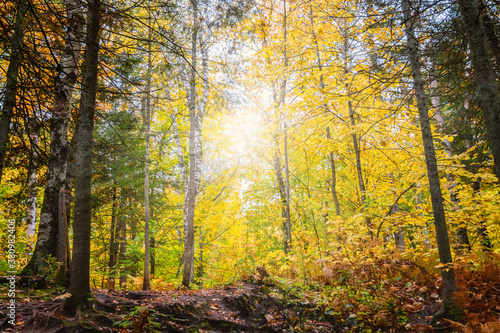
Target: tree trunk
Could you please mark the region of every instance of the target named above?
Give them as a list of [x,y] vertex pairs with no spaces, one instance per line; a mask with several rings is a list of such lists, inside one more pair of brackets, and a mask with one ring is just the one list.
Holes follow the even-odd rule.
[[56,79],[53,113],[50,122],[50,149],[46,183],[43,202],[40,217],[40,222],[37,241],[33,257],[23,271],[23,274],[42,274],[47,265],[46,261],[49,255],[57,257],[58,221],[58,196],[60,188],[66,185],[66,179],[69,149],[68,144],[68,131],[71,114],[71,104],[74,87],[77,78],[78,62],[81,46],[81,38],[84,22],[80,0],[66,0],[65,4],[69,25],[67,32],[64,51],[58,66],[59,73]]
[[28,194],[26,214],[26,227],[27,249],[30,253],[34,248],[34,241],[36,225],[37,192],[37,167],[38,155],[37,151],[38,147],[38,133],[32,133],[30,137],[31,139],[31,146],[30,150],[31,154],[30,163],[28,171]]
[[[437,82],[434,78],[430,85],[431,103],[435,109],[434,118],[438,129],[441,135],[445,135],[444,128],[445,124],[441,108],[440,98],[436,91],[438,86]],[[466,226],[458,226],[456,233],[456,239],[457,245],[456,249],[457,253],[461,254],[465,251],[470,251],[470,244]],[[456,185],[454,175],[450,173],[446,173],[449,189],[450,199],[453,205],[453,211],[457,211],[461,209],[460,203],[454,190]],[[449,159],[453,159],[453,154],[451,144],[447,138],[443,138],[444,149]]]
[[493,13],[489,9],[486,4],[484,0],[480,0],[480,5],[483,22],[486,35],[488,39],[489,46],[495,59],[496,71],[498,77],[500,74],[500,39],[498,31],[498,26],[499,22],[497,17],[496,22]]
[[204,264],[203,250],[204,242],[204,238],[202,228],[200,225],[199,232],[200,237],[199,246],[199,266],[200,264],[198,271],[199,283],[200,287],[203,287]]
[[75,215],[73,227],[73,255],[71,267],[69,288],[68,292],[72,295],[64,301],[63,310],[66,314],[75,314],[77,308],[89,302],[91,296],[90,283],[90,247],[91,225],[91,192],[93,134],[98,75],[99,35],[100,26],[101,8],[100,0],[88,0],[88,21],[86,39],[86,46],[82,71],[82,88],[79,112],[79,123],[77,155],[77,166],[78,172],[75,184]]
[[16,100],[18,80],[19,70],[22,60],[22,49],[25,28],[27,27],[28,23],[25,16],[28,9],[27,0],[18,0],[16,10],[14,29],[13,35],[11,37],[11,48],[9,64],[6,75],[6,81],[0,116],[0,182],[2,176],[6,149],[9,139],[10,127],[12,115],[16,104]]
[[274,140],[274,153],[273,164],[274,170],[276,174],[276,181],[278,184],[278,191],[280,195],[281,205],[281,218],[283,222],[283,227],[284,235],[283,240],[285,253],[288,254],[288,248],[286,240],[288,239],[287,229],[286,228],[287,212],[286,208],[287,206],[285,181],[283,177],[281,162],[279,148],[279,143],[278,136],[276,133]]
[[[366,190],[362,173],[362,169],[361,160],[357,136],[354,129],[355,123],[354,117],[354,113],[351,102],[349,99],[348,104],[349,115],[352,128],[352,140],[354,148],[356,164],[356,168],[358,183],[360,189],[361,199],[361,211],[365,211],[366,201]],[[368,233],[371,238],[373,238],[373,234],[371,230],[371,221],[369,217],[365,215],[365,224],[368,229]]]
[[402,7],[404,15],[405,30],[408,47],[408,52],[414,84],[415,93],[419,115],[429,182],[436,234],[436,238],[440,260],[442,265],[441,272],[443,287],[443,307],[441,311],[438,315],[456,319],[461,316],[462,311],[457,306],[453,304],[453,294],[457,289],[454,270],[450,265],[452,261],[451,253],[446,223],[436,157],[434,149],[433,140],[429,117],[427,107],[427,98],[424,87],[421,71],[420,59],[418,47],[418,42],[414,34],[414,25],[416,18],[411,16],[410,5],[409,0],[402,0]]
[[196,107],[196,72],[197,50],[197,37],[200,26],[198,18],[198,0],[192,0],[193,12],[193,21],[194,23],[192,35],[191,56],[191,74],[189,84],[189,101],[188,103],[190,115],[189,155],[190,153],[189,170],[189,175],[188,188],[185,195],[185,204],[184,223],[185,227],[184,250],[184,264],[182,284],[187,288],[193,282],[194,278],[194,212],[196,201],[197,190],[196,181],[196,175],[198,152],[199,148],[197,144],[198,140],[197,136],[201,134],[201,128],[197,128],[198,125]]
[[[394,237],[396,246],[401,252],[404,252],[406,247],[404,237],[403,230],[402,228],[398,228],[394,233]],[[388,215],[392,215],[398,212],[399,212],[399,206],[396,202],[391,208],[390,210],[390,214]]]
[[57,261],[59,264],[59,270],[57,280],[58,285],[65,287],[69,286],[68,285],[69,269],[70,262],[69,249],[68,226],[67,213],[66,207],[67,203],[66,200],[67,196],[65,194],[66,191],[64,187],[61,187],[59,193],[58,235],[57,254]]
[[290,207],[290,193],[289,172],[288,149],[287,130],[285,122],[284,127],[285,127],[284,132],[284,148],[285,170],[285,176],[286,198],[286,217],[284,229],[285,229],[285,240],[284,245],[285,249],[285,253],[288,254],[291,248],[291,244],[292,240],[291,235],[291,230]]
[[109,259],[108,266],[109,270],[108,281],[108,290],[115,290],[116,269],[118,252],[119,242],[118,244],[119,230],[119,226],[117,222],[117,183],[115,180],[113,183],[112,206],[112,210],[110,232]]
[[[318,69],[320,73],[320,87],[322,100],[324,98],[324,94],[325,86],[322,71],[323,66],[322,65],[319,47],[318,41],[316,35],[314,28],[314,21],[313,14],[312,5],[309,5],[309,16],[311,24],[312,33],[313,41],[315,46]],[[338,199],[336,188],[336,173],[335,162],[334,158],[333,151],[330,151],[329,155],[329,159],[331,170],[331,180],[330,187],[335,207],[336,216],[340,216],[340,205]],[[326,131],[327,139],[330,140],[331,139],[330,128],[331,127],[327,126]],[[325,110],[329,109],[326,103],[323,100],[322,105]]]
[[[279,145],[279,134],[281,123],[281,115],[285,105],[287,78],[285,72],[288,66],[287,45],[287,20],[286,1],[283,1],[283,78],[280,85],[279,92],[274,84],[272,88],[273,94],[273,103],[275,112],[276,132],[274,138],[275,148],[273,166],[274,166],[281,202],[283,228],[284,236],[283,240],[284,244],[284,250],[285,254],[289,253],[291,246],[291,229],[289,195],[289,181],[287,181],[288,173],[288,153],[286,127],[286,122],[284,125],[284,132],[285,180],[282,174],[281,155]],[[263,43],[267,45],[265,38]]]
[[[336,170],[334,158],[333,151],[330,151],[329,155],[329,159],[331,170],[331,179],[330,188],[335,207],[335,212],[336,216],[340,216],[340,206],[337,194],[336,187]],[[329,141],[331,138],[330,132],[330,128],[328,126],[326,130],[327,138]]]
[[188,174],[185,163],[182,146],[179,133],[178,126],[176,118],[176,115],[172,114],[170,116],[172,122],[172,126],[174,134],[175,145],[173,148],[178,158],[178,163],[181,174],[183,189],[186,192],[188,188]]
[[[312,6],[310,3],[309,8],[309,19],[310,19],[313,42],[315,46],[318,69],[320,73],[320,86],[321,98],[324,99],[324,94],[325,86],[322,71],[323,66],[322,65],[319,46],[318,42],[314,28],[314,22]],[[332,198],[334,202],[335,210],[335,215],[340,218],[340,206],[337,193],[336,186],[337,182],[336,175],[336,169],[334,155],[333,151],[329,151],[329,162],[331,170],[331,174],[330,189],[332,194]],[[330,128],[331,127],[327,126],[326,133],[328,141],[332,140],[331,139]],[[329,109],[326,103],[322,100],[322,107],[327,111]],[[339,245],[337,249],[340,250],[341,236],[338,234],[337,238]]]
[[489,142],[490,147],[494,158],[496,174],[500,179],[500,100],[498,86],[494,66],[488,44],[488,38],[486,34],[478,0],[457,0],[460,7],[464,23],[466,35],[471,53],[471,60],[474,71],[474,77],[477,85],[480,105],[484,115]]
[[150,144],[150,128],[151,106],[151,40],[152,36],[151,29],[151,18],[149,12],[148,29],[148,53],[147,76],[146,99],[146,131],[145,135],[146,139],[145,156],[145,167],[144,190],[145,221],[145,247],[144,262],[143,283],[142,290],[151,290],[149,274],[150,246],[149,205],[149,166]]
[[119,248],[118,265],[120,269],[119,285],[121,290],[123,291],[127,289],[127,270],[125,264],[126,260],[127,242],[127,226],[125,217],[123,213],[126,205],[126,191],[122,190],[120,197],[120,203],[118,215],[118,223],[117,238],[119,242]]
[[150,247],[151,247],[150,256],[150,262],[151,272],[150,272],[153,277],[155,276],[156,262],[155,247],[156,249],[156,239],[154,234],[151,238]]
[[[192,38],[192,53],[191,76],[189,82],[189,86],[186,86],[190,116],[189,155],[190,153],[188,186],[185,197],[185,206],[184,223],[185,227],[184,252],[184,267],[182,284],[187,287],[194,282],[194,257],[195,253],[194,232],[194,212],[196,205],[196,197],[199,191],[201,183],[203,152],[202,128],[205,111],[208,101],[208,97],[210,85],[208,79],[208,56],[209,36],[201,29],[200,22],[198,18],[198,0],[192,1],[194,22]],[[197,105],[196,78],[197,74],[196,70],[197,58],[197,41],[200,40],[201,65],[202,69],[201,74],[202,86],[201,99]]]
[[274,151],[273,166],[275,170],[276,177],[281,204],[281,216],[283,224],[284,238],[283,237],[284,244],[284,248],[285,254],[288,254],[289,249],[287,240],[289,238],[287,226],[287,207],[289,207],[287,203],[286,187],[282,172],[282,168],[279,149],[279,141],[278,136],[279,135],[275,134],[274,143]]
[[[354,110],[353,110],[351,98],[351,93],[347,83],[345,83],[346,92],[348,100],[347,100],[349,116],[350,120],[350,124],[352,128],[352,134],[351,134],[355,156],[356,166],[356,170],[360,195],[361,207],[360,211],[364,213],[366,206],[366,188],[364,182],[362,170],[361,159],[358,140],[355,128]],[[344,69],[345,75],[349,74],[350,70],[349,37],[348,30],[346,26],[345,33],[343,43]],[[373,240],[373,233],[371,230],[371,219],[365,214],[365,224],[368,230],[368,234]]]

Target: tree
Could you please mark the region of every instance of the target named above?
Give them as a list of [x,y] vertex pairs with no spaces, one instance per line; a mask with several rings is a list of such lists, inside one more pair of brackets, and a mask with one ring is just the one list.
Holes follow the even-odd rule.
[[26,213],[26,238],[28,239],[30,252],[34,247],[34,243],[36,224],[37,190],[37,180],[38,140],[39,135],[38,131],[34,131],[30,136],[30,150],[31,154],[30,159],[30,164],[28,174],[28,195]]
[[29,23],[26,17],[26,15],[28,8],[28,4],[26,0],[18,0],[15,14],[14,31],[11,38],[11,45],[9,66],[6,74],[7,80],[5,87],[4,98],[2,102],[2,108],[0,114],[0,182],[2,177],[6,148],[8,143],[12,116],[16,103],[16,99],[18,88],[18,80],[19,70],[22,60],[22,50],[24,34],[25,30]]
[[457,0],[461,11],[465,27],[466,35],[471,53],[471,60],[474,71],[474,78],[476,82],[481,108],[485,118],[490,148],[494,159],[496,175],[500,178],[500,102],[499,89],[494,64],[488,44],[488,37],[485,31],[485,27],[481,13],[480,5],[478,0]]
[[91,201],[92,154],[93,140],[94,116],[95,112],[98,77],[98,64],[101,16],[101,0],[90,0],[88,4],[87,29],[85,43],[84,63],[82,69],[82,90],[79,111],[79,122],[77,154],[77,166],[78,172],[75,184],[75,213],[73,229],[73,259],[71,265],[69,287],[68,292],[72,295],[65,300],[63,307],[65,313],[74,315],[78,307],[89,302],[91,296],[90,283],[90,248],[91,226]]
[[402,0],[402,7],[403,11],[408,53],[413,80],[423,142],[432,204],[436,236],[441,266],[441,270],[443,289],[443,307],[439,315],[452,318],[459,317],[462,311],[454,305],[453,293],[457,290],[454,269],[450,265],[452,261],[451,253],[445,216],[439,176],[427,106],[427,97],[424,86],[421,70],[420,59],[418,47],[418,41],[414,31],[414,27],[417,17],[411,14],[410,0]]
[[[198,193],[201,182],[202,160],[203,149],[202,142],[202,127],[205,110],[207,103],[209,89],[208,74],[208,34],[202,29],[198,15],[200,8],[197,0],[192,1],[193,19],[193,25],[191,39],[191,68],[189,81],[185,80],[186,94],[190,118],[189,149],[189,175],[188,186],[185,196],[184,221],[184,263],[182,284],[187,287],[193,282],[194,276],[194,254],[195,250],[194,235],[194,219],[196,203],[196,197]],[[202,94],[198,104],[197,99],[196,79],[199,74],[196,72],[198,47],[198,38],[200,38],[201,63],[202,69],[201,77],[202,83]]]
[[148,1],[148,30],[147,71],[146,98],[146,115],[145,120],[146,126],[145,137],[146,141],[145,152],[145,164],[144,193],[145,223],[145,245],[143,281],[142,290],[150,290],[149,266],[150,256],[150,218],[149,195],[149,170],[150,148],[151,113],[151,48],[152,36],[151,19],[150,4]]
[[50,147],[49,162],[47,170],[47,179],[41,213],[37,240],[33,256],[28,264],[24,269],[22,273],[42,274],[47,265],[46,261],[49,255],[57,258],[59,202],[59,193],[62,187],[66,189],[66,178],[68,166],[69,152],[68,133],[71,114],[71,104],[76,81],[80,55],[81,42],[84,23],[81,0],[65,0],[66,17],[68,24],[65,40],[65,47],[57,67],[59,72],[56,78],[54,104],[50,121]]

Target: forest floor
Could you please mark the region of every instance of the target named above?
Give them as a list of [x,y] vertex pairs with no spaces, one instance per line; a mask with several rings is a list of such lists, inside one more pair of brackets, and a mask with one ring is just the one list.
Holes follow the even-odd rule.
[[382,261],[374,265],[360,265],[355,269],[348,270],[333,266],[326,270],[321,278],[306,285],[287,282],[267,276],[266,272],[247,281],[217,288],[193,290],[181,289],[158,291],[122,291],[95,289],[92,293],[97,301],[95,309],[84,309],[73,318],[65,317],[58,312],[66,294],[59,295],[56,288],[47,288],[37,292],[35,287],[27,294],[21,294],[16,301],[16,324],[14,328],[8,323],[7,304],[4,297],[0,305],[0,332],[243,332],[442,332],[489,333],[500,332],[500,268],[496,263],[474,270],[457,268],[459,291],[457,301],[465,309],[464,324],[445,320],[437,320],[431,327],[430,320],[440,307],[440,276],[421,271],[410,261]]

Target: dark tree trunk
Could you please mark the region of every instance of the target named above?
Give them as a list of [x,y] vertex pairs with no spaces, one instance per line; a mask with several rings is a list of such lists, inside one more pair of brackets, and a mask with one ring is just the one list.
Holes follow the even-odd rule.
[[17,3],[14,31],[11,37],[11,48],[9,64],[7,71],[5,88],[0,116],[0,182],[3,172],[4,161],[7,145],[9,140],[10,126],[14,108],[16,104],[16,100],[18,80],[19,70],[22,60],[22,54],[21,50],[23,43],[24,31],[28,23],[25,16],[28,8],[26,0],[18,0]]
[[151,238],[150,245],[151,246],[150,257],[151,272],[150,272],[153,277],[155,276],[156,260],[155,254],[156,242],[156,241],[154,234]]
[[471,53],[471,60],[474,71],[474,76],[478,89],[480,105],[484,115],[489,142],[490,147],[493,155],[497,177],[500,177],[500,100],[497,80],[490,50],[488,46],[488,40],[483,21],[478,0],[457,0],[460,6],[465,28],[466,35]]
[[480,0],[480,4],[485,31],[487,37],[490,48],[495,59],[496,67],[496,72],[497,76],[500,75],[500,39],[499,35],[498,28],[499,23],[498,18],[494,19],[494,15],[489,9],[486,4],[484,0]]
[[[355,122],[354,117],[354,113],[351,101],[348,101],[348,106],[350,121],[353,128],[352,139],[354,148],[356,164],[357,177],[360,190],[361,198],[361,211],[364,211],[366,207],[366,188],[364,182],[362,171],[361,158],[359,148],[359,144],[357,139],[357,135],[354,131]],[[368,235],[373,239],[373,233],[371,230],[371,219],[365,214],[365,223],[368,230]]]
[[421,71],[420,59],[417,40],[414,33],[414,25],[416,18],[411,16],[410,4],[410,0],[402,0],[402,5],[404,16],[405,29],[408,46],[408,52],[413,80],[418,109],[429,183],[438,250],[441,264],[443,265],[441,272],[443,287],[443,306],[442,311],[437,315],[453,318],[461,317],[462,311],[456,307],[453,302],[453,294],[457,289],[454,270],[450,265],[452,262],[451,252],[446,223],[441,188],[430,123],[427,106],[427,98],[424,87]]
[[[150,218],[149,195],[149,175],[150,141],[150,128],[151,106],[151,42],[151,27],[149,27],[148,36],[148,57],[147,74],[146,101],[145,130],[146,128],[145,137],[146,142],[145,153],[145,167],[144,190],[145,222],[145,248],[143,274],[143,283],[142,290],[151,290],[150,281]],[[149,18],[149,24],[151,24],[151,20]]]
[[[340,216],[340,206],[337,194],[336,187],[336,171],[335,162],[334,158],[333,151],[330,151],[329,155],[329,159],[331,170],[331,182],[330,187],[335,207],[335,212],[336,216]],[[330,140],[331,138],[330,132],[330,128],[328,126],[326,130],[327,135],[327,139]]]
[[489,252],[493,250],[493,248],[490,237],[484,224],[485,223],[481,221],[479,224],[481,225],[477,228],[477,235],[480,241],[481,247],[483,251]]
[[75,314],[77,308],[89,302],[91,296],[89,272],[90,268],[91,205],[92,150],[93,144],[93,133],[97,86],[98,72],[99,37],[101,6],[100,0],[89,0],[88,5],[88,19],[87,32],[85,40],[86,46],[82,71],[82,89],[79,113],[79,125],[77,155],[77,166],[78,172],[75,184],[75,215],[73,227],[73,258],[71,267],[69,287],[68,292],[72,295],[64,302],[63,311],[68,314]]
[[57,258],[59,264],[59,270],[57,280],[58,285],[66,287],[68,286],[68,284],[70,261],[69,245],[68,226],[67,211],[66,207],[69,203],[67,200],[68,196],[66,194],[67,190],[61,186],[59,194],[59,207],[58,230]]

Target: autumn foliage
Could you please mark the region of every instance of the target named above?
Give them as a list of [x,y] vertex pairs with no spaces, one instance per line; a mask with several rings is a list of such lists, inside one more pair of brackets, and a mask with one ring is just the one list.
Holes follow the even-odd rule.
[[[224,286],[243,289],[230,303],[237,319],[243,316],[247,327],[289,331],[430,332],[453,329],[460,332],[500,332],[500,224],[499,178],[491,127],[484,112],[484,90],[469,39],[472,30],[464,26],[464,10],[457,1],[408,1],[412,30],[407,26],[401,1],[329,0],[295,1],[154,1],[135,3],[107,0],[99,7],[100,28],[95,33],[100,42],[95,108],[91,159],[92,167],[90,213],[91,221],[89,288],[122,301],[143,287],[144,276],[150,274],[151,295],[167,298],[181,296],[196,298],[197,293],[223,301]],[[33,256],[35,239],[25,217],[34,215],[39,224],[49,165],[54,153],[50,148],[56,77],[65,77],[60,62],[68,48],[66,0],[58,3],[34,1],[26,14],[21,51],[13,111],[0,185],[0,257],[7,258],[6,220],[16,221],[17,270],[21,271]],[[79,136],[77,105],[85,91],[82,59],[77,56],[73,97],[64,133],[69,139],[59,158],[66,161],[64,213],[53,209],[70,223],[68,238],[73,249],[74,202],[75,154]],[[415,71],[411,72],[408,42],[414,34],[422,85],[433,138],[427,146],[436,152],[438,184],[429,183],[415,86]],[[495,83],[499,76],[498,4],[493,1],[470,0],[480,5],[480,32],[490,37],[484,45]],[[14,13],[19,0],[0,3],[0,80],[3,93],[12,56],[12,38],[20,19]],[[125,332],[149,325],[152,332],[162,311],[145,303],[115,313]],[[452,263],[440,262],[431,192],[440,187]],[[443,272],[455,271],[457,288],[452,301],[461,314],[452,319],[436,316],[443,304]],[[57,258],[48,254],[37,272],[45,281],[61,283]],[[185,300],[182,319],[193,325],[211,309],[188,318]],[[261,304],[258,319],[242,313]],[[183,323],[164,320],[158,323],[184,328]],[[9,270],[6,261],[1,260],[0,276]],[[227,316],[210,323],[222,328]],[[489,90],[498,100],[498,88]],[[89,49],[82,41],[82,55]]]

